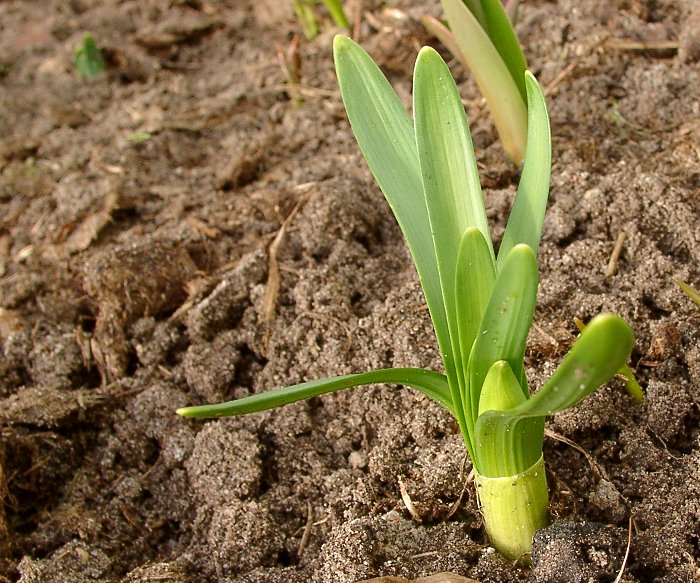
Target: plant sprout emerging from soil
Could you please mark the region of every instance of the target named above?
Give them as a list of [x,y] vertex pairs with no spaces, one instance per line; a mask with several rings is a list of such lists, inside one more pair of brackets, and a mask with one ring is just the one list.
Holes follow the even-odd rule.
[[683,293],[695,303],[700,306],[700,293],[694,288],[679,279],[674,279],[674,281],[679,287]]
[[524,160],[527,137],[527,91],[525,82],[526,60],[510,20],[515,20],[518,2],[511,0],[504,7],[499,0],[441,0],[449,27],[436,18],[425,16],[420,20],[428,31],[439,39],[464,66],[471,71],[492,115],[506,155],[517,165]]
[[251,413],[354,386],[376,383],[393,383],[416,388],[448,410],[456,419],[473,463],[477,491],[491,543],[505,556],[513,559],[530,551],[534,532],[548,523],[548,493],[542,453],[545,416],[573,406],[613,376],[627,360],[634,340],[631,330],[621,318],[611,314],[599,315],[590,322],[553,376],[534,396],[530,396],[524,368],[525,343],[535,310],[538,275],[537,254],[549,187],[550,157],[549,124],[543,94],[532,74],[526,76],[529,111],[528,145],[522,177],[497,257],[492,245],[465,111],[447,66],[432,48],[423,48],[417,57],[414,79],[413,122],[388,82],[367,53],[347,37],[335,37],[334,54],[340,89],[352,128],[368,164],[396,216],[413,257],[431,315],[446,373],[416,368],[385,369],[307,382],[220,404],[181,408],[177,413],[190,417],[216,417]]
[[[317,0],[293,0],[293,5],[295,13],[302,27],[305,37],[310,41],[317,36],[319,31],[317,18],[313,8]],[[347,30],[351,28],[346,16],[340,0],[322,0],[322,1],[336,25]]]
[[105,70],[105,64],[100,50],[91,35],[85,34],[80,43],[75,49],[74,54],[74,65],[77,71],[85,80],[96,76]]

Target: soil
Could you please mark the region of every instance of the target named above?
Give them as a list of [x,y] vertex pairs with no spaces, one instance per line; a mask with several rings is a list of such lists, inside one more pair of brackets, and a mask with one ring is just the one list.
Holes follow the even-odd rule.
[[[674,278],[700,286],[700,11],[698,0],[527,0],[522,6],[517,30],[533,70],[547,89],[554,145],[551,199],[540,252],[541,286],[526,360],[531,387],[550,376],[577,334],[573,320],[613,310],[631,322],[637,337],[632,363],[647,395],[638,405],[615,380],[574,409],[549,419],[546,449],[554,525],[537,535],[531,566],[504,561],[487,543],[468,476],[470,468],[455,422],[438,406],[411,390],[383,385],[352,390],[248,417],[201,422],[176,417],[179,406],[235,398],[303,380],[394,365],[441,368],[416,274],[399,231],[350,134],[333,72],[331,42],[336,30],[319,4],[321,35],[294,48],[300,28],[288,3],[269,0],[47,0],[0,2],[0,576],[1,582],[351,582],[384,575],[413,579],[445,571],[484,582],[700,582],[700,311],[676,286]],[[346,8],[357,23],[356,37],[384,69],[408,106],[413,60],[420,45],[432,43],[417,18],[441,12],[436,1],[346,0]],[[470,117],[488,212],[496,241],[501,237],[519,172],[506,161],[481,98],[468,74],[450,59]],[[89,31],[106,56],[106,73],[81,80],[72,66],[73,49]],[[297,84],[277,56],[301,63]],[[608,270],[614,246],[624,236],[620,256]]]

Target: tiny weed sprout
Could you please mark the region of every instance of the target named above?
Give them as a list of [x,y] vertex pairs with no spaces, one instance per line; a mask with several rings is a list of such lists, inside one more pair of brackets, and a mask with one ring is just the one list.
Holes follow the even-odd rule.
[[522,176],[498,254],[494,254],[465,111],[449,69],[434,49],[422,48],[415,65],[412,121],[381,71],[365,51],[347,37],[336,37],[334,44],[336,70],[345,107],[358,144],[399,223],[415,263],[429,309],[446,373],[416,368],[385,369],[307,382],[220,404],[181,408],[177,413],[190,417],[215,417],[252,413],[341,389],[374,383],[391,383],[415,388],[447,409],[456,419],[473,463],[478,496],[491,544],[507,557],[516,558],[530,552],[534,532],[548,523],[548,492],[542,452],[545,416],[574,406],[612,376],[625,364],[634,342],[628,323],[613,314],[601,314],[590,321],[554,374],[534,396],[530,395],[524,367],[525,344],[534,314],[538,281],[537,253],[549,190],[550,156],[549,124],[544,97],[536,80],[528,73],[524,75],[529,103],[528,144]]
[[92,36],[86,33],[79,45],[75,48],[74,55],[74,66],[81,77],[88,79],[96,76],[105,70],[105,66],[100,49],[97,46]]
[[679,287],[684,294],[696,304],[700,306],[700,293],[695,289],[681,280],[679,279],[674,279],[674,281]]
[[[293,5],[295,13],[301,25],[305,36],[309,41],[317,36],[319,31],[318,26],[318,22],[314,10],[314,6],[317,0],[293,0]],[[346,16],[340,0],[321,0],[336,25],[347,30],[351,28]]]
[[426,16],[421,19],[427,30],[441,41],[448,49],[472,74],[489,108],[506,154],[517,166],[523,161],[527,138],[527,92],[525,82],[526,60],[511,23],[516,17],[518,2],[512,0],[503,6],[499,0],[441,0],[449,27],[437,19]]

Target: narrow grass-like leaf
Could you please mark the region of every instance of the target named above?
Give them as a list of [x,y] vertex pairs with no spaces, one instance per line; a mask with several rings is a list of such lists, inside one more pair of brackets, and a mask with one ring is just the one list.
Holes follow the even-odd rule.
[[464,4],[474,16],[484,30],[486,29],[487,24],[486,15],[485,15],[481,0],[461,0]]
[[524,102],[527,98],[524,75],[528,65],[510,19],[500,0],[481,0],[481,4],[484,14],[486,24],[485,29],[494,46],[501,56],[517,86]]
[[518,245],[510,253],[496,277],[492,293],[473,348],[469,363],[470,379],[469,391],[472,398],[472,412],[478,412],[482,385],[491,366],[496,362],[502,360],[508,363],[526,396],[527,387],[523,371],[523,361],[527,336],[531,325],[535,307],[538,282],[538,271],[537,262],[533,250],[525,245]]
[[700,306],[700,292],[697,291],[692,287],[679,279],[674,279],[674,281],[685,294],[695,303]]
[[[613,314],[600,314],[590,322],[560,366],[539,392],[523,403],[508,411],[488,411],[481,414],[475,424],[476,442],[493,448],[493,452],[506,451],[522,438],[530,419],[543,418],[547,415],[565,410],[574,406],[611,378],[626,361],[630,354],[634,340],[631,329],[625,321]],[[493,454],[489,458],[497,464]],[[485,468],[479,468],[483,474]]]
[[528,116],[527,143],[525,161],[518,189],[498,255],[499,267],[515,245],[522,243],[529,245],[536,252],[539,245],[549,192],[551,160],[551,142],[549,120],[544,95],[538,83],[531,73],[527,72],[525,76],[528,96]]
[[313,40],[318,34],[318,23],[312,7],[307,0],[293,0],[293,5],[295,13],[302,27],[302,30],[307,40]]
[[337,26],[350,30],[350,25],[345,14],[342,4],[340,0],[322,0],[332,18]]
[[497,49],[474,15],[461,0],[442,0],[443,7],[455,39],[489,107],[506,153],[517,165],[522,161],[525,153],[527,126],[527,113],[526,104],[515,81]]
[[415,263],[431,315],[448,377],[456,378],[456,374],[438,268],[426,202],[421,183],[420,169],[412,122],[390,84],[367,53],[349,38],[338,35],[334,41],[334,57],[341,93],[352,129],[367,163],[384,194],[400,226]]
[[454,57],[458,59],[465,68],[468,68],[468,64],[464,58],[451,30],[441,21],[433,16],[425,15],[420,17],[420,21],[429,33],[437,38],[448,50]]
[[177,410],[178,414],[185,417],[206,418],[241,415],[258,412],[344,389],[364,385],[387,383],[404,385],[416,389],[441,405],[454,415],[447,379],[443,374],[421,368],[392,368],[311,381],[287,387],[279,388],[240,399],[232,401],[211,405],[185,407]]

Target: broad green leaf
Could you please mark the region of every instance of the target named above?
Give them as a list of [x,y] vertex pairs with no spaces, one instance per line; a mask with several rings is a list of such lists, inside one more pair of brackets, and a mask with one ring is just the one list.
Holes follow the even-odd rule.
[[280,388],[232,401],[211,405],[185,407],[177,410],[178,414],[185,417],[206,418],[242,415],[258,412],[343,389],[365,385],[384,383],[398,384],[408,386],[421,392],[444,407],[454,415],[454,410],[450,397],[450,392],[445,375],[430,370],[415,368],[392,368],[311,381],[287,387]]
[[475,433],[477,443],[492,444],[496,451],[504,451],[517,446],[517,440],[527,433],[527,426],[531,419],[535,419],[573,407],[613,376],[629,357],[634,341],[633,334],[628,324],[618,316],[611,314],[600,314],[590,322],[560,366],[539,392],[523,403],[508,411],[488,411],[481,414],[476,422]]
[[544,95],[534,76],[527,71],[525,78],[528,94],[528,118],[527,145],[525,161],[518,189],[499,251],[498,262],[499,267],[515,245],[522,243],[529,245],[536,252],[539,246],[549,192],[551,159],[551,143],[549,121]]
[[523,370],[523,361],[527,336],[531,325],[535,307],[538,282],[538,265],[533,250],[525,245],[518,245],[511,251],[497,275],[489,302],[473,347],[469,363],[470,381],[469,389],[472,399],[471,405],[473,414],[479,411],[479,400],[483,383],[489,370],[494,363],[501,360],[506,361],[519,381],[524,394],[528,396]]
[[[516,476],[530,467],[541,457],[544,428],[543,418],[528,418],[517,427],[518,434],[507,432],[503,435],[482,430],[478,435],[478,444],[476,450],[476,466],[481,474],[492,477]],[[515,408],[527,400],[527,396],[523,394],[521,384],[506,361],[498,361],[492,365],[484,382],[479,404],[479,415],[491,410],[504,411]]]
[[478,415],[490,410],[505,411],[514,408],[527,400],[527,398],[523,393],[519,381],[515,376],[508,362],[502,360],[494,363],[489,370],[483,384],[479,405]]
[[494,44],[473,14],[461,0],[442,0],[443,7],[455,39],[489,107],[505,151],[511,160],[518,164],[524,159],[527,130],[527,110],[525,101],[521,94],[517,84]]
[[493,257],[487,220],[466,115],[454,81],[445,63],[436,51],[428,46],[419,51],[415,66],[413,104],[415,123],[415,134],[422,181],[434,246],[453,355],[459,381],[452,385],[452,398],[461,421],[465,422],[461,396],[464,391],[462,371],[467,362],[462,363],[457,320],[458,307],[455,290],[457,253],[465,230],[470,227],[479,228],[488,244],[490,257]]
[[334,59],[342,97],[352,129],[367,163],[385,196],[399,224],[414,260],[430,312],[448,377],[456,379],[456,375],[434,244],[422,185],[413,125],[398,97],[383,74],[365,51],[347,37],[336,36],[334,43]]
[[517,86],[524,102],[527,100],[527,96],[524,78],[524,74],[527,69],[527,63],[520,44],[517,38],[510,19],[500,0],[481,0],[486,24],[485,29],[494,46],[501,56]]
[[[459,372],[462,374],[462,401],[470,437],[473,436],[473,421],[476,417],[476,412],[472,412],[471,399],[469,395],[469,379],[466,373],[466,368],[478,331],[492,292],[495,278],[495,269],[489,246],[480,230],[475,227],[470,227],[464,232],[457,257],[455,292],[457,307],[458,340],[462,366]],[[470,441],[468,446],[472,454],[474,444]]]
[[[627,364],[625,364],[619,369],[617,374],[623,378],[626,391],[638,402],[641,403],[644,401],[644,393],[633,372]],[[585,330],[586,326],[580,319],[574,317],[574,322],[581,333]]]

